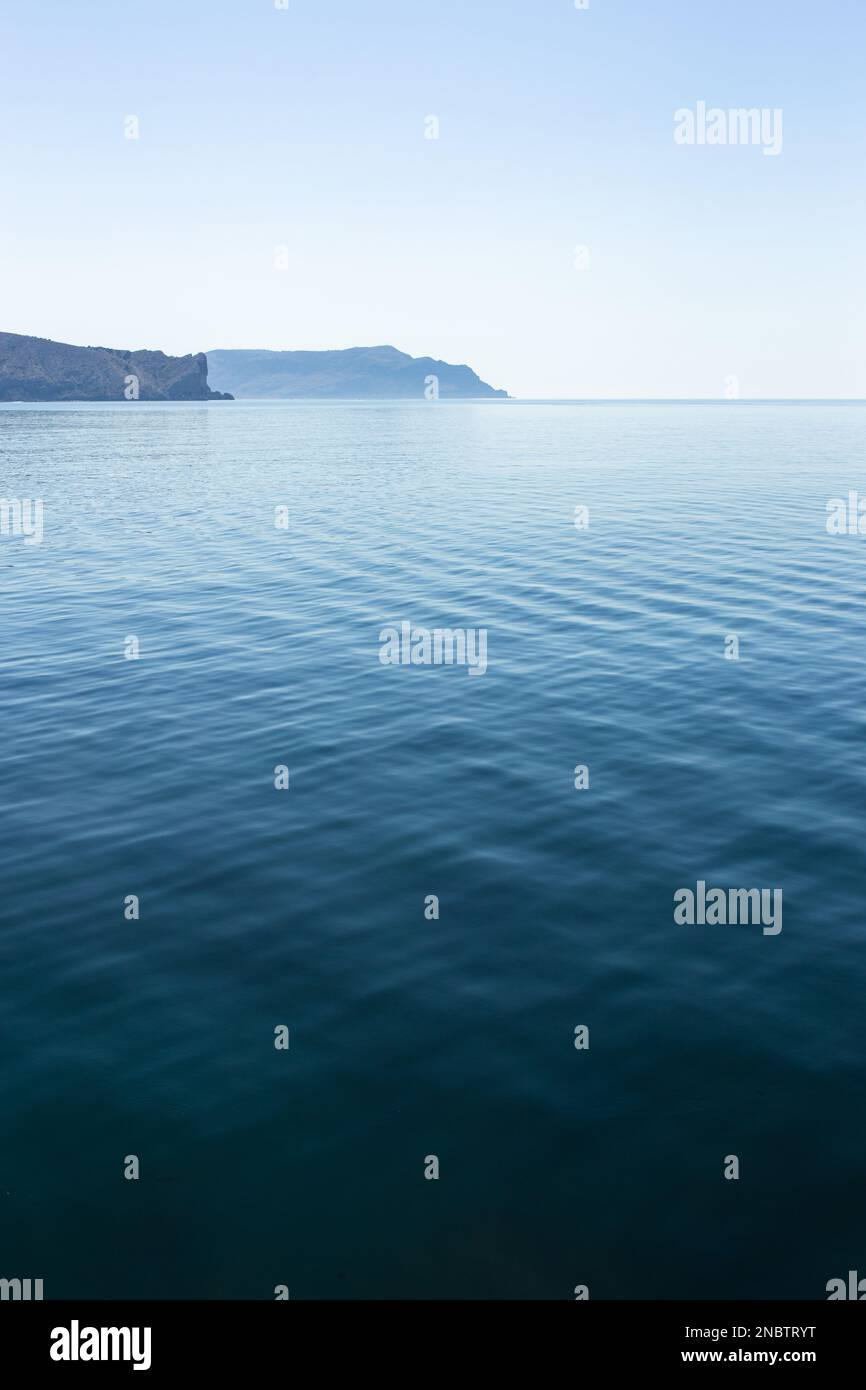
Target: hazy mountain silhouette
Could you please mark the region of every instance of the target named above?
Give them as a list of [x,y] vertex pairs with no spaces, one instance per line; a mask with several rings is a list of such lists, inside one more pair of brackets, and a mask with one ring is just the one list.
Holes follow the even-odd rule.
[[427,357],[414,358],[389,345],[324,351],[211,350],[207,354],[210,385],[240,398],[278,399],[295,398],[407,398],[423,399],[438,389],[439,396],[447,398],[507,398],[507,392],[490,387],[467,365],[456,366]]

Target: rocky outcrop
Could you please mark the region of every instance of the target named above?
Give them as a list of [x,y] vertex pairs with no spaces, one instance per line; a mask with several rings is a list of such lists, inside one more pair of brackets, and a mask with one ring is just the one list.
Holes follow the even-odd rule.
[[232,398],[208,387],[208,358],[202,353],[174,358],[159,351],[111,349],[100,347],[81,347],[18,334],[0,333],[0,401],[117,401],[139,399],[143,401],[201,401]]

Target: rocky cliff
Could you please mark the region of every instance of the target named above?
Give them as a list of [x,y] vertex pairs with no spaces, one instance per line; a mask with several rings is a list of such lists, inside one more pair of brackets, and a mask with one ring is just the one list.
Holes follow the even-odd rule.
[[202,353],[173,358],[159,351],[111,349],[99,347],[81,347],[23,335],[0,333],[0,401],[118,401],[139,399],[143,401],[200,401],[231,398],[209,388],[207,357]]

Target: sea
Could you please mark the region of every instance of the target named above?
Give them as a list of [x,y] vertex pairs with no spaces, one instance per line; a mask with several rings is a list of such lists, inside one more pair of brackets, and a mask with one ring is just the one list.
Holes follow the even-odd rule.
[[[855,403],[437,402],[115,403],[0,406],[0,806],[3,871],[0,907],[0,1277],[43,1278],[46,1299],[823,1299],[828,1281],[866,1268],[866,608],[866,536],[857,529],[858,495],[866,495],[866,406]],[[778,889],[779,919],[677,921],[677,895]]]

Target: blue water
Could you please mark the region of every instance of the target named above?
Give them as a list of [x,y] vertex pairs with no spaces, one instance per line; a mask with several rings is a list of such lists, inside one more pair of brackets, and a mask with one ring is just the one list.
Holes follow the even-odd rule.
[[[0,409],[0,494],[45,499],[43,544],[2,536],[2,931],[0,935],[0,1276],[44,1277],[46,1297],[271,1297],[280,1283],[296,1298],[568,1298],[584,1283],[593,1297],[824,1297],[828,1279],[866,1268],[865,1079],[866,537],[827,535],[826,500],[866,486],[866,408],[825,405],[597,405],[415,402],[9,407]],[[399,622],[488,630],[488,669],[382,666],[379,629]],[[701,880],[722,887],[782,887],[784,927],[674,925],[673,892]],[[589,765],[590,789],[574,790],[574,765]],[[740,1180],[724,1179],[726,1155],[739,1156]],[[129,894],[140,897],[140,921],[123,918]],[[727,635],[739,636],[740,661],[724,659]],[[575,505],[589,507],[589,530],[574,529]],[[423,1177],[428,1154],[440,1159],[439,1181]],[[290,1028],[289,1051],[273,1047],[278,1025]],[[424,918],[429,894],[440,897],[439,921]],[[126,637],[139,638],[140,660],[124,659]],[[290,768],[289,791],[273,786],[279,764]],[[572,1045],[580,1024],[590,1027],[588,1051]],[[141,1177],[125,1180],[124,1159],[135,1154]]]

